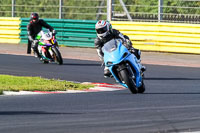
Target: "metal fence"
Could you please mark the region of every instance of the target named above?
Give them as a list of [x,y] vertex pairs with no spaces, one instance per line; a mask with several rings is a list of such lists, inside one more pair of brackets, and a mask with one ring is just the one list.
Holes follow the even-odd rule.
[[200,0],[137,0],[139,1],[133,0],[132,1],[126,0],[114,0],[116,1],[110,0],[113,2],[112,5],[112,18],[110,19],[117,21],[131,21],[160,22],[170,22],[189,23],[200,23]]
[[25,17],[25,18],[29,17],[32,12],[38,12],[42,18],[78,19],[87,20],[94,20],[105,19],[117,21],[133,21],[158,22],[156,21],[163,22],[170,22],[193,23],[199,23],[200,17],[200,0],[0,0],[0,16],[5,17]]
[[49,18],[70,19],[80,19],[91,20],[102,19],[106,19],[107,13],[107,11],[106,0],[0,0],[0,5],[1,3],[0,10],[0,16],[7,17],[23,17],[25,18],[30,17],[31,12],[35,12],[39,13],[40,17],[43,18]]

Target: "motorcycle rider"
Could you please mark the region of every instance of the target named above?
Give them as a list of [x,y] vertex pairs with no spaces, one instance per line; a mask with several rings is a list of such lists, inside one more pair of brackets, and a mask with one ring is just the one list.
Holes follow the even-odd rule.
[[56,31],[48,24],[42,19],[39,19],[39,17],[38,13],[31,13],[30,21],[28,25],[27,24],[28,37],[28,41],[27,54],[31,54],[31,48],[33,49],[35,57],[41,58],[41,57],[38,50],[38,42],[40,42],[36,39],[35,38],[37,35],[42,29],[42,27],[44,27],[50,30],[53,34],[54,36],[56,33]]
[[[100,20],[96,23],[95,28],[97,35],[97,37],[94,42],[97,50],[98,55],[101,61],[103,61],[103,55],[104,55],[102,51],[102,47],[103,47],[105,43],[113,39],[114,38],[118,38],[122,40],[124,46],[126,46],[129,51],[135,55],[139,62],[140,64],[140,57],[141,53],[139,49],[133,48],[132,45],[131,41],[130,41],[128,36],[124,35],[117,30],[116,29],[112,29],[112,25],[107,21],[103,20]],[[104,77],[110,77],[111,75],[110,71],[109,71],[108,67],[105,66],[104,71]],[[142,66],[141,69],[142,73],[143,72],[146,70],[145,66]]]

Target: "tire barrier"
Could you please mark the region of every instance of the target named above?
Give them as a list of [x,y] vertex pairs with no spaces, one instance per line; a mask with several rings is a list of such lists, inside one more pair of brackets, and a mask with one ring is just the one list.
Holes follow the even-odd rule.
[[[120,30],[123,34],[128,35],[132,42],[134,47],[138,48],[142,50],[151,51],[167,52],[184,53],[200,54],[200,25],[196,24],[167,23],[149,22],[138,22],[116,21],[111,21],[113,28]],[[57,39],[60,45],[82,47],[94,47],[94,40],[96,37],[95,26],[96,20],[81,20],[59,19],[44,19],[47,23],[51,25],[57,32]],[[0,17],[0,43],[27,43],[28,38],[27,37],[27,29],[26,27],[29,21],[29,18],[20,18],[4,17]]]
[[190,24],[170,23],[165,23],[151,22],[134,22],[112,21],[111,23],[113,27],[121,31],[123,34],[128,35],[132,42],[133,43],[134,47],[138,48],[142,50],[155,51],[165,52],[186,53],[200,54],[200,25],[196,24]]
[[[94,20],[79,20],[61,19],[44,19],[47,23],[53,27],[57,32],[57,39],[59,43],[59,45],[71,46],[86,47],[94,47],[94,39],[96,38],[95,25],[96,21]],[[27,25],[29,22],[29,18],[21,18],[21,34],[20,32],[21,43],[26,43],[28,42],[27,31]]]
[[20,18],[3,17],[0,17],[0,43],[19,43],[20,41],[20,22],[21,24]]

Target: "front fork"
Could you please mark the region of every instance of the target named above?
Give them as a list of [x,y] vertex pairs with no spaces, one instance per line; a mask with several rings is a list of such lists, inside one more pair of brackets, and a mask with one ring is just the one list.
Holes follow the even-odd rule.
[[128,63],[124,63],[126,64],[120,64],[117,69],[119,78],[122,82],[123,84],[124,82],[120,74],[120,71],[124,69],[127,69],[129,76],[134,80],[135,80],[135,76],[133,71],[131,67]]
[[135,80],[135,76],[133,71],[131,67],[128,63],[126,63],[126,67],[128,71],[130,77]]
[[49,50],[48,50],[51,56],[52,58],[54,54],[53,55],[52,47],[50,47]]

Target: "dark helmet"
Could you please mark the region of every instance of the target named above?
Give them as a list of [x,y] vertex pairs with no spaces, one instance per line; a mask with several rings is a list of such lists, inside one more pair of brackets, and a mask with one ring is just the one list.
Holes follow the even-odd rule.
[[[39,17],[38,13],[32,13],[31,16],[31,20],[33,23],[37,23],[39,19]],[[34,20],[36,21],[33,21]]]

